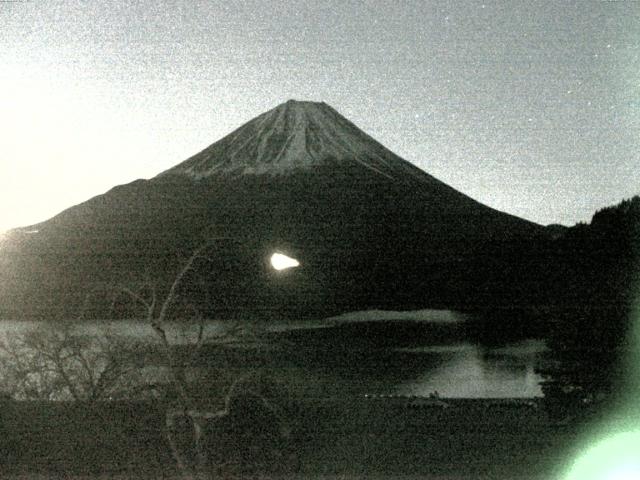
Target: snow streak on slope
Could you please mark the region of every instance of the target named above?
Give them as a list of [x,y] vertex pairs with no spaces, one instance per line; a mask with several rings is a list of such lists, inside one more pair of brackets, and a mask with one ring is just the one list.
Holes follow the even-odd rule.
[[396,155],[359,129],[330,106],[320,103],[289,100],[285,103],[255,118],[230,134],[184,162],[160,174],[180,174],[199,179],[218,174],[230,174],[234,175],[255,174],[281,175],[322,166],[360,166],[387,178],[397,180],[410,178],[424,182],[434,181],[432,177]]

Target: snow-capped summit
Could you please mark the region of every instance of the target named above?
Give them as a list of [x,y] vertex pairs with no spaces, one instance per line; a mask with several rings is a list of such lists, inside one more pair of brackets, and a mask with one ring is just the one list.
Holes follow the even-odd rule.
[[290,100],[255,118],[204,150],[160,175],[181,174],[198,179],[220,174],[233,175],[256,174],[281,175],[300,170],[307,170],[323,166],[351,166],[358,165],[387,178],[398,180],[407,176],[429,182],[431,177],[399,157],[361,130],[330,106],[323,102]]

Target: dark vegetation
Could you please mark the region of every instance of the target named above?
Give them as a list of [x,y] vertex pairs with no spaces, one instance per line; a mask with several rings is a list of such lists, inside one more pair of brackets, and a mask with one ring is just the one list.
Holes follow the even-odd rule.
[[[550,473],[564,466],[563,449],[575,439],[576,429],[550,425],[542,408],[517,405],[492,405],[486,401],[470,400],[452,400],[447,408],[409,408],[406,399],[332,401],[308,399],[299,413],[297,425],[286,440],[273,434],[268,413],[259,411],[249,397],[234,407],[234,412],[207,437],[217,439],[205,447],[211,462],[208,475],[224,478],[312,478],[322,476],[341,475],[350,478],[394,478],[409,475],[425,478],[481,479],[486,478],[551,478]],[[90,405],[79,403],[5,402],[1,414],[3,434],[0,438],[0,463],[5,477],[20,473],[74,476],[122,475],[126,478],[180,478],[170,455],[163,426],[163,415],[156,404],[147,402],[106,402]],[[186,451],[191,447],[187,434],[179,446]]]
[[551,404],[555,403],[559,410],[558,415],[564,415],[563,410],[581,402],[607,398],[611,405],[627,394],[633,380],[624,365],[632,348],[637,351],[638,345],[632,343],[631,329],[638,320],[634,311],[640,289],[640,197],[636,196],[617,205],[597,211],[590,224],[579,224],[569,229],[554,242],[554,248],[545,264],[549,266],[548,280],[549,318],[548,343],[554,353],[555,360],[541,369],[549,379],[544,388],[545,395]]
[[[636,196],[617,205],[605,208],[595,213],[590,224],[581,223],[569,228],[551,227],[551,235],[539,238],[480,244],[473,257],[474,266],[465,273],[462,267],[457,274],[469,286],[460,288],[461,298],[472,299],[468,305],[460,305],[460,309],[474,312],[474,320],[469,326],[473,337],[488,343],[499,343],[529,336],[544,338],[552,351],[551,358],[540,367],[540,372],[547,377],[544,387],[545,396],[560,418],[566,415],[567,411],[600,398],[606,398],[613,405],[628,391],[630,378],[624,364],[630,348],[639,348],[631,344],[634,321],[634,310],[640,290],[640,197]],[[472,284],[477,288],[469,297],[461,293],[466,290],[473,290]]]

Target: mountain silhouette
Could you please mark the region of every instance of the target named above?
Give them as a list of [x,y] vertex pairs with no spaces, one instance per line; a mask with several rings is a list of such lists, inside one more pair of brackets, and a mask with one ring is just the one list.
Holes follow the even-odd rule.
[[[513,255],[520,256],[528,242],[546,235],[544,227],[492,209],[455,190],[391,152],[327,104],[291,100],[259,116],[192,157],[153,178],[122,185],[71,208],[42,223],[11,231],[0,250],[1,279],[5,285],[0,298],[4,316],[43,318],[72,315],[80,311],[92,316],[131,316],[135,310],[114,293],[118,286],[165,291],[192,251],[205,244],[206,257],[197,262],[183,284],[179,301],[212,316],[263,318],[334,314],[355,309],[444,307],[471,308],[503,297],[514,274],[511,264],[509,279],[500,276]],[[268,259],[275,252],[295,258],[301,266],[281,272],[272,269]],[[174,316],[181,316],[181,307],[176,306]],[[510,255],[501,258],[503,249]]]

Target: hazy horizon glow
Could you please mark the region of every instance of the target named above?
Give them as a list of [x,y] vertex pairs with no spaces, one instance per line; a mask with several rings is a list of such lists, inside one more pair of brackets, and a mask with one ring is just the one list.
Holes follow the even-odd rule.
[[543,224],[588,221],[595,210],[640,193],[640,9],[637,2],[576,1],[540,3],[520,2],[496,3],[394,1],[324,2],[157,1],[143,0],[130,4],[61,0],[49,2],[0,2],[1,41],[0,102],[0,230],[33,224],[122,183],[153,176],[191,156],[255,116],[291,98],[326,102],[390,149],[442,181],[485,204]]

